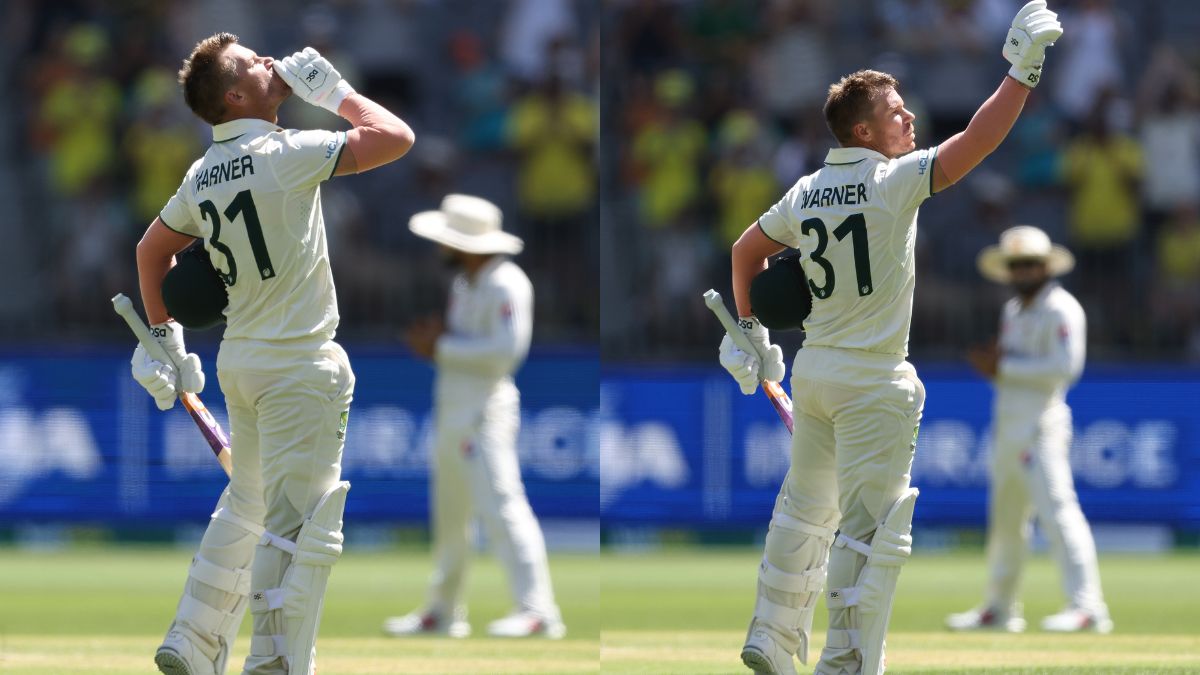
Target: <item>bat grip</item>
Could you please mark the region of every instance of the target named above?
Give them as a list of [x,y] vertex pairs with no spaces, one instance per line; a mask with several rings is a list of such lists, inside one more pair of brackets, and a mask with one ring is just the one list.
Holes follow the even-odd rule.
[[738,348],[747,353],[755,355],[761,363],[765,360],[764,356],[738,325],[726,306],[720,293],[713,289],[711,289],[704,293],[705,304],[714,314],[726,330],[731,339]]
[[137,312],[129,298],[122,293],[118,293],[112,300],[114,309],[125,321],[147,353],[155,360],[165,364],[170,364],[178,370],[180,366],[151,334],[148,326]]

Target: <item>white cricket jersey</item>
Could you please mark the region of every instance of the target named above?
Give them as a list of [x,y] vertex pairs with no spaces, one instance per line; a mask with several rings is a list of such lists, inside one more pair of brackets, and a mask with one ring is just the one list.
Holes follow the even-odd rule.
[[801,179],[759,219],[759,226],[769,238],[802,252],[801,263],[814,298],[811,313],[804,323],[806,347],[834,347],[907,357],[915,277],[914,252],[918,206],[931,195],[935,148],[918,150],[892,160],[871,149],[851,147],[830,149],[823,168]]
[[213,145],[188,171],[178,191],[159,215],[166,227],[203,240],[212,262],[225,280],[229,297],[224,337],[274,341],[308,337],[333,338],[339,318],[326,241],[319,186],[332,175],[346,141],[345,132],[284,130],[262,119],[240,119],[213,126]]
[[455,277],[450,293],[446,331],[437,341],[435,355],[437,370],[436,400],[439,406],[470,408],[482,405],[500,383],[511,386],[511,377],[529,351],[532,329],[533,291],[530,281],[520,267],[500,255],[485,263],[472,280],[462,273]]
[[998,420],[1008,423],[1036,423],[1040,412],[1059,404],[1065,404],[1065,393],[1080,375],[1084,365],[1086,346],[1086,319],[1084,311],[1076,299],[1056,282],[1050,281],[1026,308],[1022,306],[1019,298],[1011,298],[1003,308],[999,340],[1001,354],[996,380],[996,407]]

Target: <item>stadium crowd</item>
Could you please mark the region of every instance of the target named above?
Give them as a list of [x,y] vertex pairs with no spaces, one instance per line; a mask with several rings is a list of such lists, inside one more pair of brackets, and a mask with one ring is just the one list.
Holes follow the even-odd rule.
[[[352,181],[329,181],[322,194],[342,317],[339,333],[348,339],[390,341],[412,319],[441,309],[449,276],[430,245],[406,231],[410,214],[436,207],[447,192],[467,192],[491,199],[505,211],[505,228],[526,239],[526,251],[518,257],[536,287],[536,341],[594,345],[599,315],[591,281],[598,273],[595,160],[598,37],[593,4],[565,0],[333,0],[236,2],[223,0],[119,3],[13,0],[0,8],[0,65],[14,89],[0,109],[0,198],[7,204],[0,255],[0,278],[10,290],[0,302],[0,340],[19,342],[35,337],[67,342],[125,338],[108,302],[117,291],[136,296],[135,243],[211,140],[209,127],[189,113],[175,79],[180,64],[197,40],[218,31],[233,32],[258,53],[283,56],[311,44],[328,57],[356,88],[395,111],[413,127],[419,140],[408,158]],[[349,128],[345,121],[292,99],[281,110],[281,124],[296,128]]]
[[[729,287],[729,245],[798,179],[818,168],[833,141],[820,114],[828,85],[849,72],[870,66],[897,75],[907,107],[917,113],[917,147],[933,146],[963,128],[1006,71],[999,46],[1021,0],[626,0],[606,4],[602,102],[604,137],[619,139],[614,153],[600,156],[606,250],[620,250],[631,271],[605,277],[601,329],[605,358],[622,359],[704,357],[715,351],[720,330],[699,299],[703,289]],[[1075,253],[1079,266],[1063,280],[1089,313],[1089,350],[1098,359],[1200,360],[1200,94],[1194,31],[1200,23],[1200,4],[1169,1],[1058,0],[1051,3],[1069,32],[1047,60],[1045,77],[1008,140],[974,175],[921,207],[917,260],[919,269],[910,349],[916,358],[952,359],[995,334],[999,307],[1008,291],[984,281],[975,269],[975,255],[1004,229],[1019,222],[1040,226]]]

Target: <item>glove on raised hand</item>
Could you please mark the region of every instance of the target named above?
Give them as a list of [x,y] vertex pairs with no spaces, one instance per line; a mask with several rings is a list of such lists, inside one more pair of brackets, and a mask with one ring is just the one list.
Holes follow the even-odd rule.
[[[739,349],[728,332],[724,337],[720,346],[720,363],[737,381],[743,394],[750,395],[756,391],[760,379],[778,382],[784,378],[786,371],[783,361],[782,351],[779,346],[770,344],[768,330],[754,317],[743,317],[738,319],[738,326],[755,347],[757,353],[751,354]],[[760,361],[758,353],[764,354],[764,359]]]
[[342,77],[335,67],[310,46],[303,50],[275,61],[273,69],[299,98],[310,104],[324,108],[336,115],[343,100],[356,91]]
[[1022,7],[1013,20],[1002,50],[1003,57],[1012,64],[1008,74],[1019,82],[1028,87],[1033,88],[1039,84],[1046,48],[1054,43],[1064,32],[1055,12],[1048,10],[1044,0],[1033,0]]

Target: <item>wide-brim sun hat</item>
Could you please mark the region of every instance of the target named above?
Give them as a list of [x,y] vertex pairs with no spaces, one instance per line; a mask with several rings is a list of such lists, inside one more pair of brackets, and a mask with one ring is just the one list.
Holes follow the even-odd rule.
[[409,221],[409,228],[414,234],[457,250],[475,254],[517,254],[523,249],[523,240],[501,230],[502,214],[499,208],[488,200],[468,195],[451,194],[444,197],[439,210],[416,213]]
[[977,257],[977,266],[981,274],[989,280],[1000,283],[1009,283],[1012,279],[1007,265],[1013,260],[1041,260],[1045,263],[1049,276],[1056,277],[1068,273],[1074,268],[1075,259],[1072,253],[1061,245],[1053,244],[1045,232],[1033,226],[1022,225],[1010,228],[1001,233],[998,244],[985,247]]

